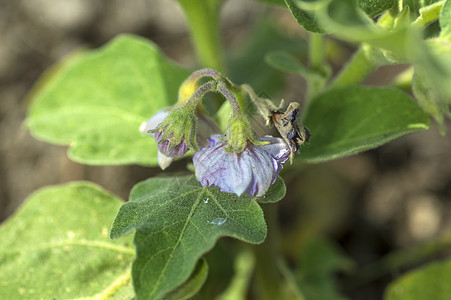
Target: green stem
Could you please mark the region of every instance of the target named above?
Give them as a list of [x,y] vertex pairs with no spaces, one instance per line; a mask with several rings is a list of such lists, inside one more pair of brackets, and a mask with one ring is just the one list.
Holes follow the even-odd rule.
[[277,216],[277,206],[273,204],[263,204],[262,206],[267,224],[268,232],[265,242],[262,244],[254,247],[254,251],[256,260],[255,269],[256,275],[257,299],[268,300],[279,299],[282,288],[282,283],[277,264],[278,259],[280,255],[280,251],[279,247],[280,243],[279,230]]
[[321,73],[324,66],[324,39],[323,35],[315,33],[311,33],[310,35],[309,46],[309,52],[310,68],[313,70],[318,71],[316,72]]
[[222,0],[178,0],[182,7],[186,15],[190,28],[192,40],[198,56],[201,63],[204,67],[208,67],[223,72],[224,70],[224,64],[222,56],[221,45],[219,35],[219,13]]
[[352,58],[343,68],[337,75],[332,83],[331,82],[330,88],[334,88],[349,85],[361,83],[376,67],[376,65],[370,56],[370,45],[361,45]]
[[325,86],[328,79],[329,73],[327,71],[328,67],[325,62],[324,40],[324,36],[320,34],[315,33],[311,33],[309,43],[309,53],[310,69],[314,71],[319,75],[315,76],[310,76],[306,77],[307,83],[307,87],[306,102],[304,105],[304,110],[307,110],[307,107],[311,101],[310,100],[314,98],[321,93]]

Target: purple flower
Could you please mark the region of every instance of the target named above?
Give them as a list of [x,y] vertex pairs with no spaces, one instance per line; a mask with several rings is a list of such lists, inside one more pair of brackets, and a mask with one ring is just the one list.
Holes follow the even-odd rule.
[[[183,139],[179,144],[174,146],[173,147],[168,139],[162,140],[163,132],[161,131],[154,133],[148,133],[148,131],[157,128],[166,118],[170,112],[168,111],[169,107],[167,107],[160,110],[147,121],[143,127],[143,131],[149,135],[155,138],[155,139],[159,152],[163,154],[167,157],[180,157],[184,155],[189,149]],[[171,145],[173,148],[171,149]]]
[[[164,132],[162,130],[155,133],[149,133],[149,131],[157,128],[167,117],[170,113],[170,107],[167,107],[160,110],[147,121],[140,126],[140,131],[155,138],[158,150],[158,163],[163,170],[170,166],[170,165],[175,158],[182,157],[189,149],[189,148],[183,139],[177,144],[175,146],[171,145],[170,139],[172,132],[166,139],[162,140]],[[207,138],[211,135],[220,132],[218,125],[210,118],[204,114],[200,113],[197,113],[198,123],[198,130],[196,140],[199,145],[204,146],[208,145]]]
[[193,160],[195,172],[197,178],[203,186],[209,186],[214,185],[219,187],[221,191],[225,192],[234,193],[240,196],[244,192],[252,196],[260,196],[264,195],[271,185],[275,182],[284,162],[288,159],[290,152],[290,147],[281,139],[268,136],[256,139],[262,141],[268,141],[269,143],[262,145],[255,145],[249,142],[241,153],[227,152],[224,150],[228,143],[223,141],[224,135],[213,135],[208,140],[210,145],[195,153]]

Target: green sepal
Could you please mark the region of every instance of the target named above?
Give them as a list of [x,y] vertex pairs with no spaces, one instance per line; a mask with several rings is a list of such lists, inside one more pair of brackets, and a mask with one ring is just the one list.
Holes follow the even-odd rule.
[[199,150],[199,147],[196,141],[197,117],[194,109],[190,106],[185,106],[180,108],[174,109],[165,119],[161,124],[154,129],[148,131],[148,133],[153,133],[162,132],[162,135],[160,139],[160,143],[168,139],[170,143],[169,150],[172,151],[174,147],[184,141],[188,147],[192,149]]
[[269,143],[266,141],[259,141],[255,139],[255,135],[250,126],[250,124],[246,116],[242,114],[237,115],[233,114],[228,121],[227,129],[226,138],[228,144],[226,148],[223,149],[227,152],[232,152],[239,153],[243,151],[249,141],[256,145],[263,145]]

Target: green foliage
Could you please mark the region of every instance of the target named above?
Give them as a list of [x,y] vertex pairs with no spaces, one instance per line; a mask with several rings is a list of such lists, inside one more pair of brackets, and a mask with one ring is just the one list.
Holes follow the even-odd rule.
[[70,145],[69,156],[77,161],[89,164],[120,164],[135,163],[154,166],[157,162],[157,149],[153,140],[139,131],[139,126],[160,109],[176,103],[179,85],[188,76],[187,72],[166,59],[153,44],[146,40],[134,36],[124,35],[113,40],[103,48],[81,55],[60,69],[34,97],[27,121],[28,126],[35,137],[56,144]]
[[[291,12],[293,16],[296,20],[305,30],[318,33],[324,33],[324,29],[320,25],[316,15],[315,15],[313,11],[309,10],[310,6],[309,7],[311,1],[305,0],[285,0],[286,5]],[[313,10],[316,6],[312,5]],[[323,1],[317,1],[320,2],[325,2]]]
[[198,293],[198,292],[206,280],[208,272],[208,266],[205,259],[200,259],[197,264],[193,272],[188,280],[183,284],[174,290],[164,296],[163,300],[183,300],[188,299]]
[[309,162],[318,162],[337,158],[373,148],[405,134],[429,128],[429,118],[415,103],[412,99],[405,94],[397,90],[384,88],[375,88],[350,86],[331,90],[314,99],[308,110],[304,123],[310,130],[312,135],[310,144],[304,145],[299,158]]
[[134,242],[137,250],[137,257],[133,264],[132,276],[136,293],[139,298],[152,299],[157,299],[187,280],[197,261],[202,255],[213,247],[217,239],[223,236],[230,236],[251,243],[261,243],[266,237],[266,226],[261,208],[256,201],[274,202],[281,199],[285,193],[277,189],[284,189],[284,184],[280,182],[272,186],[266,195],[261,198],[246,196],[237,197],[236,195],[221,192],[215,187],[202,187],[193,175],[173,178],[151,178],[136,185],[131,191],[130,200],[121,207],[113,224],[110,235],[113,239],[121,236],[131,230],[136,229]]
[[373,18],[394,7],[395,3],[395,0],[360,0],[359,2],[359,6],[366,14],[372,18]]
[[314,71],[306,67],[295,57],[291,54],[287,52],[283,51],[272,51],[265,56],[265,60],[268,64],[274,68],[285,72],[297,74],[306,78],[311,78],[319,75]]
[[422,299],[447,300],[451,294],[451,286],[449,283],[449,279],[451,275],[451,260],[448,261],[431,263],[414,271],[409,272],[390,284],[383,299],[390,300]]
[[307,242],[302,248],[299,263],[299,267],[296,274],[296,278],[301,290],[305,296],[305,300],[314,300],[345,299],[338,291],[335,278],[335,273],[339,271],[345,271],[349,270],[353,267],[353,263],[341,252],[340,248],[329,240],[324,238],[317,237]]
[[440,32],[441,37],[447,38],[450,42],[451,38],[451,1],[447,0],[443,6],[442,10],[441,8],[440,16],[439,20],[441,29],[441,34]]
[[82,182],[42,189],[33,194],[13,216],[0,227],[0,299],[68,299],[84,297],[119,297],[130,298],[134,296],[130,280],[130,265],[135,253],[129,236],[119,241],[111,241],[108,237],[108,227],[122,202],[96,185]]
[[265,55],[271,51],[286,51],[290,53],[295,53],[299,56],[306,56],[307,46],[304,40],[295,41],[290,37],[285,34],[273,24],[267,20],[260,20],[251,30],[249,34],[249,40],[243,45],[241,49],[229,57],[229,71],[230,77],[233,82],[241,84],[246,83],[252,86],[257,93],[263,92],[272,96],[280,92],[284,86],[284,77],[282,73],[270,67],[263,62]]

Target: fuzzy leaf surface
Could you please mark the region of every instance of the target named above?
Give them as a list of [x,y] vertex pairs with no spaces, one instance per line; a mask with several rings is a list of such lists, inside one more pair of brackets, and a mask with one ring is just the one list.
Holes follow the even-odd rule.
[[[202,187],[193,175],[181,177],[163,178],[154,177],[137,184],[131,191],[130,200],[121,207],[111,229],[110,237],[116,238],[135,228],[136,230],[134,242],[137,250],[137,257],[133,265],[132,274],[134,285],[138,298],[149,299],[156,299],[169,292],[187,280],[198,260],[202,255],[213,247],[217,239],[224,236],[229,236],[251,243],[260,243],[264,241],[266,234],[266,226],[261,208],[257,202],[260,198],[243,195],[239,197],[233,194],[220,192],[218,187]],[[271,202],[279,200],[285,195],[273,190],[282,188],[282,184],[272,185],[265,198],[274,197]]]
[[31,195],[15,214],[0,227],[0,299],[71,299],[85,297],[123,299],[131,299],[134,294],[130,278],[130,267],[134,254],[131,236],[112,242],[108,237],[108,228],[122,202],[96,185],[82,182],[44,188]]
[[70,145],[69,156],[76,161],[89,164],[122,164],[135,163],[145,165],[157,165],[157,148],[152,138],[141,133],[139,126],[160,109],[173,104],[177,101],[178,87],[188,75],[187,71],[177,66],[162,55],[154,44],[142,38],[129,35],[123,35],[113,40],[104,47],[83,54],[66,64],[34,95],[27,122],[32,134],[39,139],[56,144]]
[[304,123],[310,130],[311,134],[310,143],[303,146],[299,158],[305,161],[316,162],[334,159],[377,147],[387,142],[403,135],[421,130],[428,129],[430,121],[428,115],[407,95],[399,90],[383,88],[348,86],[348,87],[333,89],[314,99],[308,110]]

